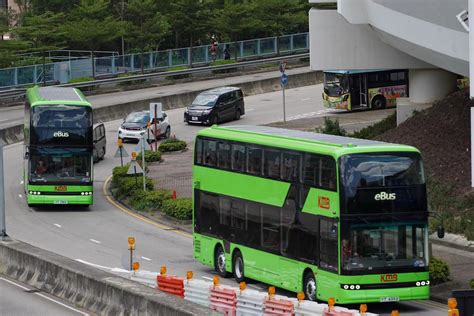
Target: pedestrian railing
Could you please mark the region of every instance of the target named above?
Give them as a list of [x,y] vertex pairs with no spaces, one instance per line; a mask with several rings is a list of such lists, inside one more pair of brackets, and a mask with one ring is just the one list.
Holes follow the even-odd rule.
[[135,73],[165,70],[195,66],[201,66],[225,60],[224,52],[227,48],[230,59],[237,61],[248,59],[261,58],[305,52],[309,50],[309,32],[282,36],[223,43],[219,43],[215,61],[213,61],[210,51],[210,45],[206,45],[176,49],[150,52],[139,54],[114,55],[103,57],[89,57],[77,59],[72,59],[58,62],[20,67],[0,69],[0,88],[12,88],[43,83],[51,84],[55,83],[60,84],[67,83],[74,79],[83,78],[100,78],[117,76],[121,74]]

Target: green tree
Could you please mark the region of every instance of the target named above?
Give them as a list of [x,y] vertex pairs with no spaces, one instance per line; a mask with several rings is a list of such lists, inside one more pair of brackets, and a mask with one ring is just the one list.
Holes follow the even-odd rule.
[[[32,11],[36,14],[41,14],[49,11],[57,13],[65,13],[70,11],[75,5],[79,4],[80,0],[29,0]],[[21,0],[24,2],[26,0]]]
[[[91,56],[94,57],[94,51],[103,48],[110,49],[110,45],[124,33],[124,23],[120,21],[109,12],[109,1],[105,0],[81,0],[79,5],[75,6],[63,28],[71,48],[76,49],[86,49],[91,51]],[[92,70],[94,76],[95,74],[95,65],[92,61]]]
[[[170,26],[167,20],[167,18],[160,13],[158,3],[154,0],[130,0],[127,5],[125,17],[126,23],[126,28],[125,39],[135,51],[142,53],[151,50],[158,50],[160,44],[169,30]],[[143,73],[143,55],[141,55],[141,68]]]
[[32,15],[26,14],[23,18],[20,24],[13,28],[13,32],[17,37],[18,39],[29,43],[29,52],[38,52],[41,54],[43,61],[43,83],[45,83],[46,77],[46,67],[45,69],[46,51],[64,48],[64,40],[65,34],[63,27],[65,17],[63,13],[57,13],[48,12],[38,15]]

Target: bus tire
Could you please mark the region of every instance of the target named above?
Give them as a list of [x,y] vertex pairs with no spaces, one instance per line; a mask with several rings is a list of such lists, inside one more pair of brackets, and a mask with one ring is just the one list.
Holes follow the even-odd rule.
[[313,272],[309,271],[309,270],[305,272],[303,279],[303,290],[306,299],[312,301],[316,301],[317,290],[317,286],[315,277],[313,273]]
[[217,245],[214,255],[214,266],[215,270],[218,274],[220,276],[225,278],[229,276],[228,272],[226,270],[226,264],[225,253],[221,245]]
[[238,249],[234,252],[233,259],[233,265],[232,263],[233,269],[233,275],[237,283],[243,282],[245,280],[244,271],[244,261],[241,253]]
[[372,99],[371,106],[374,109],[382,109],[386,107],[386,98],[381,95],[377,95]]

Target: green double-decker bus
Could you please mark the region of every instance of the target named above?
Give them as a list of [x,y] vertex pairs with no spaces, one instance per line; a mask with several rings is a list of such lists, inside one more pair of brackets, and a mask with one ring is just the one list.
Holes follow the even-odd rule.
[[72,88],[46,87],[35,87],[27,90],[25,106],[24,141],[24,182],[26,198],[28,205],[52,204],[75,204],[87,206],[93,203],[93,166],[92,162],[93,144],[93,129],[92,108],[90,104],[79,90]]
[[295,292],[303,291],[307,299],[327,301],[332,296],[339,303],[382,302],[429,299],[428,248],[428,216],[424,173],[419,151],[410,146],[260,126],[213,127],[199,131],[195,144],[193,183],[194,259],[214,268],[218,274],[225,277],[232,273],[238,283],[246,278],[256,280]]

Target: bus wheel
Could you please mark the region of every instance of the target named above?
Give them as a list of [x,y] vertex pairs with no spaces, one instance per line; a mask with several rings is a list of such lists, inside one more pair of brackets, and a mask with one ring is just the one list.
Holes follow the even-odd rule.
[[214,256],[214,263],[215,271],[222,277],[228,277],[228,274],[226,270],[226,261],[225,254],[223,249],[220,245],[216,248]]
[[386,100],[383,96],[379,95],[373,98],[371,103],[372,108],[377,109],[381,109],[385,108],[386,104]]
[[233,273],[235,280],[239,283],[245,280],[244,273],[244,262],[241,254],[238,250],[234,253],[233,260]]
[[317,290],[316,280],[313,273],[309,271],[305,273],[304,278],[303,287],[303,291],[307,300],[314,301],[316,300],[316,296]]

